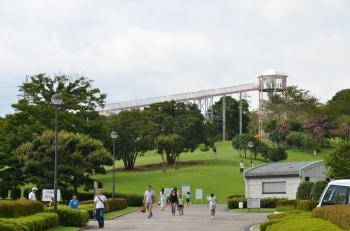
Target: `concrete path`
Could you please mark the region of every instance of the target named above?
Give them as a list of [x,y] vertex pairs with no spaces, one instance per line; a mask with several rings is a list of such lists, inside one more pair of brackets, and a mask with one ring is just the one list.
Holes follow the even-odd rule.
[[210,218],[210,210],[204,205],[193,205],[184,208],[184,215],[180,216],[178,214],[172,216],[170,208],[166,206],[165,211],[161,211],[160,206],[154,204],[153,214],[153,218],[147,218],[148,214],[146,213],[141,213],[139,209],[135,211],[110,220],[105,220],[105,226],[103,229],[99,229],[98,226],[97,221],[90,221],[87,228],[90,231],[94,230],[104,230],[109,231],[113,230],[128,231],[170,231],[189,230],[214,231],[218,230],[223,231],[227,230],[234,231],[250,230],[242,228],[254,225],[266,220],[267,213],[236,213],[228,212],[225,205],[221,205],[217,206],[215,218],[213,219]]

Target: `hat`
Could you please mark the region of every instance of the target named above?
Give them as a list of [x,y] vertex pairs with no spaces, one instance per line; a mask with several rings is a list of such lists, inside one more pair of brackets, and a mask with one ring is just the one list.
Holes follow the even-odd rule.
[[33,186],[32,191],[34,190],[38,190],[35,186],[34,188]]

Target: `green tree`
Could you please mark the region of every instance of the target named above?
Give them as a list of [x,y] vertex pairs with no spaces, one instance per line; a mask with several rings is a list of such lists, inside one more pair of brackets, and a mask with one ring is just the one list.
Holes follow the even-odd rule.
[[314,183],[312,182],[307,181],[300,183],[298,188],[297,191],[296,195],[296,199],[303,200],[309,200],[311,195],[312,190]]
[[273,162],[275,162],[287,159],[288,156],[284,148],[278,147],[273,147],[269,149],[268,155],[268,159]]
[[[226,129],[226,133],[227,141],[231,139],[237,134],[239,134],[239,101],[238,101],[230,96],[225,96],[225,102],[226,108],[225,106]],[[212,108],[213,114],[213,123],[218,130],[222,130],[223,124],[223,97],[221,97],[220,100],[215,103]],[[242,133],[248,133],[248,125],[250,121],[249,105],[247,101],[243,99],[242,102]],[[211,109],[209,109],[209,114],[211,114]]]
[[272,140],[272,142],[273,147],[276,142],[278,145],[279,139],[278,132],[277,130],[273,130],[269,133],[268,138],[271,142]]
[[186,142],[184,138],[177,134],[172,134],[168,136],[161,136],[157,137],[156,142],[158,150],[158,154],[160,154],[162,158],[163,162],[163,172],[167,171],[166,170],[166,167],[164,153],[165,153],[167,159],[169,157],[175,160],[174,163],[174,168],[178,170],[178,164],[179,160],[178,159],[181,153],[186,151]]
[[[58,135],[58,175],[57,179],[58,185],[64,189],[72,186],[75,192],[78,187],[84,185],[86,190],[92,189],[93,185],[92,174],[106,174],[105,166],[112,166],[111,154],[103,147],[103,143],[84,134],[75,134],[63,131],[60,131]],[[13,152],[24,166],[21,171],[25,178],[25,183],[32,183],[36,185],[41,189],[48,188],[53,188],[55,147],[55,136],[54,132],[50,130],[46,130],[42,135],[38,135],[30,142],[24,143],[17,148]]]
[[288,144],[289,144],[294,148],[300,148],[302,146],[303,142],[304,134],[301,132],[292,131],[289,135],[287,135]]
[[318,201],[320,198],[324,190],[328,183],[327,181],[321,180],[323,181],[318,181],[314,183],[311,192],[312,190],[312,199],[316,201]]
[[350,89],[344,89],[342,90],[337,92],[332,98],[332,99],[327,102],[325,107],[325,111],[332,121],[335,121],[338,126],[343,125],[341,124],[346,124],[350,123],[350,117],[349,119],[350,109]]
[[[241,135],[237,134],[232,140],[232,147],[237,150],[241,158],[242,154],[244,154],[245,159],[246,157],[247,149],[249,152],[248,144],[249,142],[253,142],[254,144],[258,142],[256,138],[253,136],[247,133],[245,133]],[[254,145],[252,152],[254,152],[254,151],[257,147]]]
[[327,175],[331,178],[338,179],[349,179],[350,177],[350,142],[346,141],[341,141],[335,145],[334,149],[327,153],[325,159],[325,166],[328,167]]

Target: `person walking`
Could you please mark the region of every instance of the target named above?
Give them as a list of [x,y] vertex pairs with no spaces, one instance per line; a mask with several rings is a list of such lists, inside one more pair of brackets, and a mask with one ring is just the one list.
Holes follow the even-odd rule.
[[216,158],[217,158],[217,150],[215,146],[214,145],[213,152],[213,157]]
[[213,219],[215,215],[216,205],[217,204],[218,204],[217,198],[214,195],[214,193],[211,193],[210,197],[208,199],[208,203],[207,207],[209,207],[211,212],[211,219]]
[[35,187],[33,187],[31,192],[29,193],[28,200],[34,200],[35,201],[36,200],[36,196],[35,193],[36,193],[38,189]]
[[69,203],[69,207],[72,209],[78,209],[79,201],[77,198],[76,194],[73,194],[72,198]]
[[178,201],[177,192],[174,190],[172,190],[172,192],[170,196],[171,210],[173,216],[175,216],[176,206],[178,205]]
[[147,190],[145,192],[144,197],[144,201],[143,199],[144,204],[146,204],[147,211],[149,212],[148,218],[151,218],[153,215],[152,211],[153,205],[153,204],[155,201],[155,195],[151,188],[151,185],[148,185]]
[[183,210],[184,206],[182,196],[180,193],[178,200],[178,205],[179,215],[183,215]]
[[189,207],[190,201],[190,192],[188,191],[186,195],[186,201],[187,207]]
[[160,194],[160,200],[161,210],[164,211],[164,209],[166,202],[166,193],[164,192],[164,188],[162,188]]
[[102,194],[102,189],[98,189],[98,194],[95,196],[94,201],[94,211],[96,215],[96,219],[98,222],[99,228],[103,228],[104,226],[104,210],[106,206],[107,208],[107,198],[103,195]]
[[243,160],[242,160],[239,165],[240,167],[240,173],[243,173],[244,169],[244,164]]

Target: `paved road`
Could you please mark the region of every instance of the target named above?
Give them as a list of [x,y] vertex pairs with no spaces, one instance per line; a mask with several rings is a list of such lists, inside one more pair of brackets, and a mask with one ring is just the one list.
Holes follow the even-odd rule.
[[189,230],[193,231],[197,230],[206,231],[214,231],[218,230],[223,231],[227,230],[234,231],[242,231],[244,227],[245,227],[260,223],[266,220],[266,213],[236,213],[228,212],[225,205],[221,205],[217,206],[215,218],[213,219],[210,218],[210,210],[204,205],[192,205],[189,207],[185,207],[183,216],[175,215],[177,216],[172,216],[169,206],[165,208],[165,211],[161,211],[159,206],[155,205],[153,211],[153,218],[147,218],[147,213],[142,213],[138,210],[130,213],[110,220],[106,220],[104,229],[99,229],[98,226],[97,221],[90,221],[88,226],[86,229],[90,231],[95,230],[104,230],[109,231],[113,230],[128,231],[177,231],[182,230],[186,231]]

